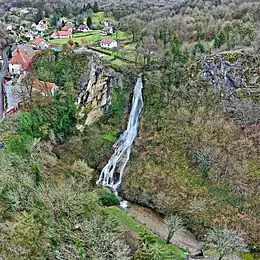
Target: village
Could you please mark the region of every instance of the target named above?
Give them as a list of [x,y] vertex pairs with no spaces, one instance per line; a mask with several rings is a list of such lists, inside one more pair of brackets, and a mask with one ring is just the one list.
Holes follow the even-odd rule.
[[[33,58],[40,52],[46,50],[52,50],[56,52],[60,52],[67,49],[70,49],[76,52],[91,52],[95,53],[101,58],[108,62],[113,62],[120,65],[123,62],[134,62],[134,57],[131,48],[131,36],[125,32],[118,30],[116,23],[113,17],[106,18],[103,12],[99,12],[77,24],[75,20],[64,17],[58,19],[54,28],[49,19],[41,19],[37,24],[33,23],[29,26],[23,25],[18,28],[13,24],[7,24],[6,28],[9,33],[15,36],[15,42],[10,45],[7,53],[8,57],[8,71],[3,81],[4,89],[3,107],[4,112],[3,116],[16,113],[22,105],[22,101],[26,95],[28,86],[24,86],[23,81],[30,71]],[[33,91],[37,91],[46,95],[46,91],[53,96],[59,87],[53,82],[47,82],[35,80],[30,87]],[[1,61],[4,68],[4,59],[2,54]]]

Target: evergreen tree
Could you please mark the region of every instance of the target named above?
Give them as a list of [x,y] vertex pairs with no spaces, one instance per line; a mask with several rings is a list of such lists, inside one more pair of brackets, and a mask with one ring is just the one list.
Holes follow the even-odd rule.
[[91,17],[88,17],[87,20],[87,25],[89,28],[92,24],[92,20]]
[[53,15],[51,20],[51,24],[54,28],[55,27],[57,26],[57,22],[59,19],[58,15],[56,14],[58,13],[53,13]]
[[65,21],[63,19],[62,21],[62,27],[66,26],[65,25]]
[[172,53],[175,59],[176,58],[180,58],[182,55],[181,50],[180,48],[181,44],[180,40],[176,34],[173,36],[172,45]]
[[35,18],[35,23],[38,24],[43,18],[42,10],[40,9],[39,8]]
[[8,58],[11,59],[12,57],[12,51],[9,47],[8,54]]
[[94,13],[100,12],[99,11],[99,9],[97,1],[95,1],[94,4],[93,9]]
[[48,9],[49,8],[45,8],[44,10],[44,14],[46,18],[50,18],[50,13]]
[[218,48],[223,45],[226,41],[226,39],[225,34],[223,30],[220,30],[220,31],[217,35],[214,40],[214,47],[217,48]]
[[93,9],[92,5],[90,4],[92,3],[88,3],[85,10],[86,11],[89,9]]
[[202,45],[201,41],[198,41],[195,46],[194,48],[195,52],[196,54],[196,52],[200,53],[204,53],[205,52],[205,48],[203,44]]
[[66,6],[64,6],[61,12],[61,14],[63,17],[67,17],[68,15],[68,10]]

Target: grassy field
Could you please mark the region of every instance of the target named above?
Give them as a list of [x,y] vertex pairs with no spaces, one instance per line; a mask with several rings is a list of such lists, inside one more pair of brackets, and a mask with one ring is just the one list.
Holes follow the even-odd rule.
[[[115,17],[109,16],[105,16],[105,13],[103,12],[99,12],[97,13],[93,13],[93,15],[91,17],[93,23],[101,24],[103,25],[105,20],[109,20],[114,23],[116,22],[114,18]],[[87,21],[88,16],[87,18],[86,16],[85,21]]]
[[78,42],[81,46],[83,43],[88,44],[94,44],[100,42],[98,41],[104,38],[111,38],[116,39],[120,41],[122,41],[130,37],[127,33],[119,31],[117,34],[105,36],[101,36],[100,33],[103,31],[99,30],[95,30],[95,31],[84,33],[77,33],[73,34],[73,38],[65,39],[55,39],[49,40],[50,43],[60,45],[68,43],[69,40],[71,40],[75,42]]
[[125,227],[133,231],[138,234],[145,231],[149,233],[154,237],[155,241],[155,243],[159,245],[164,247],[164,249],[168,251],[174,258],[173,259],[177,260],[181,260],[185,259],[184,251],[185,252],[187,252],[183,249],[177,248],[176,246],[167,244],[161,239],[154,234],[148,229],[142,225],[138,225],[134,220],[123,211],[118,208],[114,207],[111,207],[104,209],[105,213],[109,214],[113,216]]

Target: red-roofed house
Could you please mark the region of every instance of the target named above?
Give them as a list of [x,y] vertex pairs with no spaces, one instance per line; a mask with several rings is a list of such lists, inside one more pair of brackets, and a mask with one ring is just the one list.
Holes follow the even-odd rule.
[[51,38],[56,39],[72,38],[72,33],[69,31],[58,31],[54,32],[51,36]]
[[13,75],[18,75],[24,73],[30,69],[30,64],[35,53],[26,54],[23,50],[17,50],[16,54],[9,60],[9,72]]
[[116,48],[118,46],[117,41],[111,38],[105,38],[101,40],[100,41],[100,46],[104,48]]
[[62,31],[68,31],[72,33],[73,29],[71,26],[63,26],[62,29]]
[[46,49],[50,47],[50,45],[45,39],[41,38],[37,38],[35,39],[30,43],[34,46],[32,47],[34,47],[38,49]]
[[89,27],[87,25],[81,24],[83,25],[79,25],[77,29],[77,30],[82,32],[86,32],[90,31]]

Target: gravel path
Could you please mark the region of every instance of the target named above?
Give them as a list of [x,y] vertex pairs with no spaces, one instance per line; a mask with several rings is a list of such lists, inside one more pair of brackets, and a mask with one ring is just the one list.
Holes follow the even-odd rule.
[[[126,210],[131,217],[141,224],[146,226],[157,235],[164,240],[166,240],[168,232],[167,229],[167,225],[164,223],[163,218],[160,214],[158,214],[151,209],[141,206],[137,204],[130,204],[129,202],[129,206]],[[192,255],[197,253],[201,251],[202,250],[202,246],[189,231],[185,231],[178,234],[177,234],[172,238],[171,243],[179,247],[188,249],[191,254]]]

